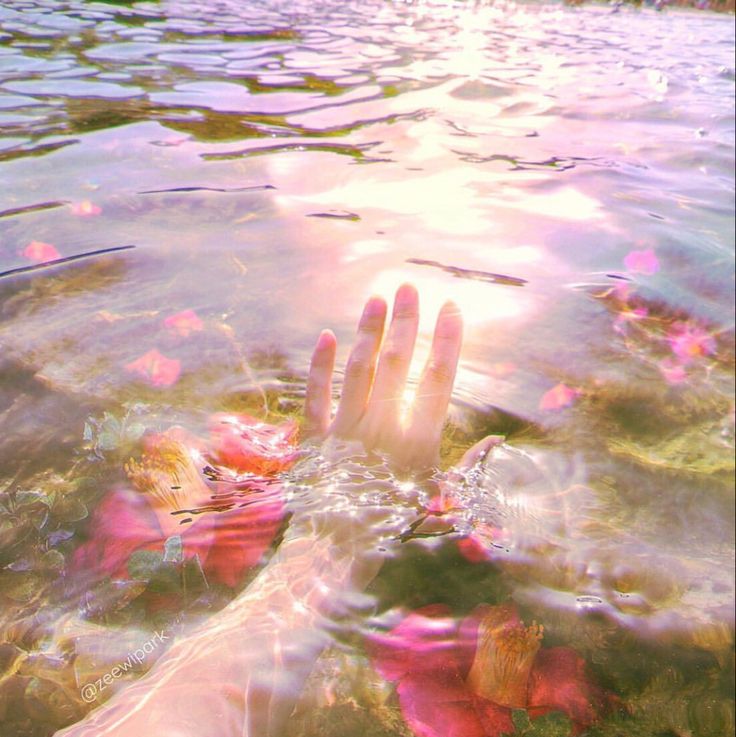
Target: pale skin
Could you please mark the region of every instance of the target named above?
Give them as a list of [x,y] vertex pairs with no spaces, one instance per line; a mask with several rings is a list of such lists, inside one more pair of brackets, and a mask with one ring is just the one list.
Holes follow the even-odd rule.
[[[144,678],[127,687],[81,722],[57,733],[57,737],[137,737],[146,733],[174,737],[278,737],[315,659],[330,640],[321,625],[340,609],[346,592],[363,590],[380,566],[364,552],[372,546],[365,525],[357,525],[348,513],[341,519],[333,513],[321,520],[317,512],[298,535],[287,535],[269,563],[245,591],[200,629],[175,643]],[[386,301],[374,296],[365,305],[354,346],[347,362],[344,385],[335,416],[331,417],[332,381],[337,341],[330,331],[322,331],[311,361],[305,404],[306,434],[318,440],[333,436],[361,442],[367,450],[381,450],[402,470],[420,472],[437,464],[441,434],[454,383],[462,339],[462,318],[453,303],[444,304],[437,319],[430,355],[405,421],[400,410],[418,329],[419,305],[415,288],[404,284],[397,292],[390,324],[386,332]],[[498,439],[486,438],[467,452],[460,465],[473,465]]]

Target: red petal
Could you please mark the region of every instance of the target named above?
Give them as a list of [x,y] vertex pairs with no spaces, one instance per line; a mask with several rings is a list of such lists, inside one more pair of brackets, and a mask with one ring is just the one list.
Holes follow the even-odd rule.
[[167,358],[156,349],[152,349],[134,361],[125,365],[125,370],[139,376],[153,386],[160,387],[167,387],[172,385],[178,380],[181,368],[180,360]]
[[457,670],[459,666],[457,659],[457,621],[449,615],[449,608],[439,604],[422,608],[410,614],[396,627],[385,635],[374,634],[368,639],[367,646],[375,668],[386,680],[396,681],[411,673],[435,673],[448,667]]
[[262,422],[251,416],[240,414],[217,413],[210,418],[209,424],[213,453],[216,463],[227,467],[241,473],[252,473],[260,475],[274,474],[287,469],[296,459],[297,455],[294,444],[298,430],[296,422],[289,422],[274,426]]
[[539,402],[539,409],[546,411],[555,411],[572,405],[577,399],[581,391],[569,387],[563,383],[560,383],[546,392],[541,398]]
[[529,687],[529,713],[532,717],[541,715],[551,711],[562,711],[570,717],[577,727],[587,728],[600,717],[613,702],[613,697],[591,681],[586,674],[586,664],[583,658],[572,649],[565,646],[540,650],[530,676]]
[[488,737],[464,683],[457,673],[440,672],[421,674],[412,674],[402,679],[398,689],[400,705],[406,722],[417,737]]
[[58,259],[62,256],[57,249],[51,244],[39,241],[31,241],[22,252],[24,257],[34,262],[41,263]]
[[150,508],[142,495],[125,487],[109,492],[97,507],[92,515],[89,528],[90,539],[75,550],[70,563],[70,573],[94,572],[117,578],[127,578],[127,562],[134,551],[145,549],[161,549],[162,533]]
[[511,710],[507,708],[494,703],[486,699],[476,698],[474,702],[475,709],[483,728],[485,737],[500,737],[505,734],[511,735],[515,733],[515,728],[511,716]]
[[254,501],[247,506],[208,515],[213,521],[214,527],[213,543],[205,554],[200,553],[204,571],[209,580],[215,581],[234,588],[242,581],[243,575],[249,569],[259,564],[264,554],[270,547],[282,524],[284,513],[284,506],[280,496],[280,489],[270,487],[265,498]]

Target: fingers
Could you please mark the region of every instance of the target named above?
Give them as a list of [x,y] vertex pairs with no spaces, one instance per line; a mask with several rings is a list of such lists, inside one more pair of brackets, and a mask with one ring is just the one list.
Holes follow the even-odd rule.
[[395,299],[392,318],[386,339],[381,350],[374,383],[364,422],[369,441],[378,442],[380,434],[388,441],[395,435],[399,427],[400,408],[417,334],[419,319],[419,306],[417,292],[413,285],[405,284],[398,289]]
[[449,301],[442,308],[438,317],[429,358],[418,387],[406,436],[414,447],[426,447],[428,452],[438,450],[439,441],[454,383],[461,347],[463,328],[462,318],[456,305]]
[[332,379],[336,350],[336,338],[330,330],[324,330],[320,335],[312,356],[307,384],[305,403],[305,437],[320,436],[325,435],[329,427],[331,411]]
[[346,368],[344,385],[336,416],[331,429],[337,436],[349,436],[365,412],[372,386],[378,352],[381,344],[387,308],[384,299],[374,296],[366,304],[359,324],[357,340],[350,354]]

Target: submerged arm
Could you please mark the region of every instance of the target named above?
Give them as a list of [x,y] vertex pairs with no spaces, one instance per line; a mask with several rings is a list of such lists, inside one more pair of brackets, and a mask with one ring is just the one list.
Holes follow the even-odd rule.
[[[333,617],[347,611],[350,594],[364,589],[380,567],[375,544],[378,531],[394,511],[389,507],[364,510],[358,519],[353,505],[347,504],[339,511],[316,511],[297,523],[258,578],[226,608],[209,619],[198,631],[176,642],[145,677],[118,694],[78,724],[56,733],[58,737],[138,737],[142,734],[160,734],[169,737],[275,737],[282,728],[317,657],[330,640],[326,629]],[[333,334],[324,331],[313,356],[307,391],[306,416],[309,433],[319,438],[331,436],[356,440],[369,449],[383,449],[400,467],[421,472],[435,463],[460,351],[462,323],[456,308],[448,303],[439,314],[429,359],[406,424],[399,411],[413,351],[418,322],[418,297],[413,287],[404,284],[397,293],[391,324],[382,347],[387,304],[378,297],[368,301],[358,328],[358,336],[348,362],[342,395],[334,421],[330,418],[331,382],[336,346]],[[373,524],[366,524],[367,513],[373,514]]]

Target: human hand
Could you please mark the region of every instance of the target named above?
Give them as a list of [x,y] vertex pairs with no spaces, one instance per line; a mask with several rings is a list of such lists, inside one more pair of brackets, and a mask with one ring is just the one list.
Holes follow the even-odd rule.
[[463,328],[460,312],[452,302],[445,303],[438,316],[429,358],[420,379],[414,399],[404,419],[402,415],[402,402],[418,329],[419,309],[417,290],[409,283],[397,289],[391,322],[384,342],[383,338],[387,306],[381,297],[373,297],[367,302],[358,326],[358,335],[347,362],[343,389],[335,417],[331,418],[332,379],[336,350],[336,337],[328,329],[321,333],[312,357],[307,387],[305,409],[306,435],[321,438],[332,436],[361,441],[367,450],[383,450],[401,468],[413,471],[424,471],[437,463],[441,436],[458,364]]

